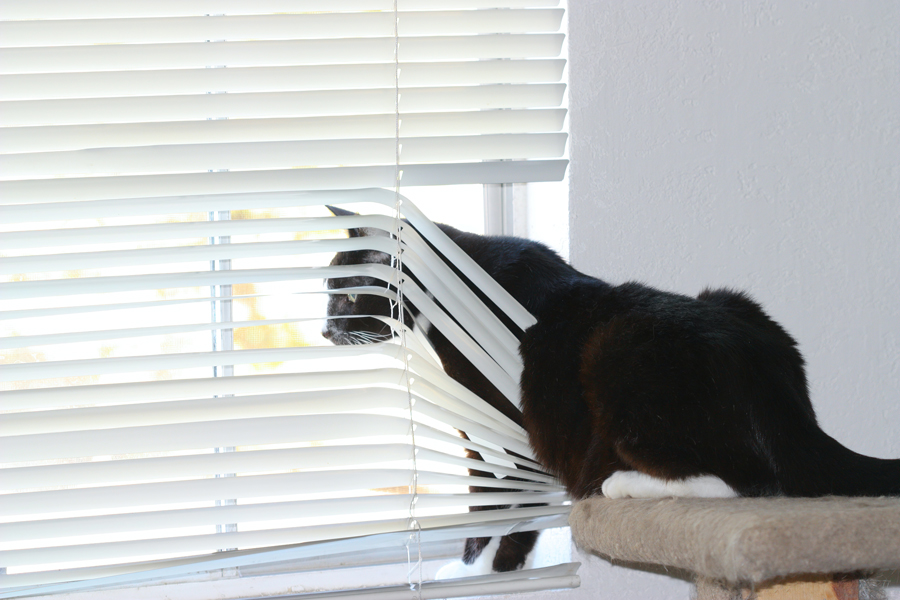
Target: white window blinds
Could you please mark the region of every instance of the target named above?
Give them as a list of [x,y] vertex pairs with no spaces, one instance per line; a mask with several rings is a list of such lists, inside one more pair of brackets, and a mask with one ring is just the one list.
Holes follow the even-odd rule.
[[[406,0],[396,7],[385,1],[28,1],[0,5],[0,207],[2,211],[0,465],[0,598],[188,581],[198,577],[264,577],[351,565],[410,562],[457,553],[460,539],[565,525],[568,508],[561,487],[535,469],[523,430],[444,373],[420,329],[387,318],[397,335],[391,342],[331,347],[322,337],[322,279],[364,274],[380,282],[358,292],[411,300],[513,402],[520,367],[515,337],[432,250],[434,246],[522,328],[532,319],[394,188],[404,186],[561,180],[565,169],[559,23],[563,12],[550,1]],[[401,587],[377,589],[385,597],[449,597],[575,585],[573,566],[562,566],[437,584],[411,575]],[[333,253],[365,247],[398,256],[422,287],[392,266],[326,267]],[[340,232],[362,225],[394,234],[353,240]],[[325,204],[340,204],[365,214],[354,217],[326,217]],[[539,505],[468,513],[468,506]],[[488,462],[466,459],[463,449],[478,451]],[[496,476],[472,478],[467,468]]]

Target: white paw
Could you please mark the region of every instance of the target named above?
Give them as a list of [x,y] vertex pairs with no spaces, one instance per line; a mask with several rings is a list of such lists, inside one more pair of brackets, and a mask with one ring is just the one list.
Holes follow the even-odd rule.
[[676,497],[714,497],[725,498],[738,496],[733,489],[718,477],[710,476],[693,477],[682,480],[664,480],[636,471],[617,471],[604,481],[601,487],[603,495],[610,498],[651,498]]
[[601,487],[602,494],[609,498],[633,498],[664,497],[659,494],[665,487],[665,482],[636,471],[617,471],[604,481]]
[[468,576],[468,570],[469,566],[462,562],[462,560],[457,559],[441,567],[437,572],[435,576],[435,580],[443,580],[460,578]]
[[494,536],[484,548],[482,552],[471,565],[467,565],[460,560],[456,560],[440,568],[435,576],[437,580],[453,579],[481,575],[491,574],[494,557],[498,549],[500,541],[500,536]]
[[674,495],[690,497],[717,498],[731,498],[739,496],[736,492],[722,480],[715,476],[708,475],[689,478],[682,481],[669,482],[669,483],[678,485],[683,492]]

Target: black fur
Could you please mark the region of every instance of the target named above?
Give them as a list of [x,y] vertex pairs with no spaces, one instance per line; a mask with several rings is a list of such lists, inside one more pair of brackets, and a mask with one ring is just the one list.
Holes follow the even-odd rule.
[[[613,286],[598,280],[581,278],[555,291],[522,342],[521,352],[525,365],[521,385],[525,426],[541,463],[558,476],[576,499],[599,493],[602,482],[616,470],[635,470],[668,480],[708,474],[718,476],[741,496],[900,495],[900,461],[864,457],[842,446],[819,428],[808,395],[804,364],[794,340],[745,294],[726,290],[706,290],[696,298],[663,292],[634,282]],[[547,376],[566,372],[567,377]]]
[[[696,475],[716,475],[742,496],[900,495],[900,461],[865,457],[845,448],[819,428],[809,399],[803,360],[792,337],[745,294],[728,290],[706,290],[696,298],[664,292],[633,282],[615,286],[576,271],[551,250],[539,243],[515,238],[478,236],[439,224],[440,228],[538,319],[519,339],[524,368],[521,384],[522,415],[437,331],[428,334],[448,373],[525,427],[538,459],[547,470],[560,478],[575,499],[600,494],[603,481],[617,470],[635,470],[664,479],[681,479]],[[339,294],[331,299],[329,314],[365,313],[385,315],[386,299],[370,297],[351,306]],[[535,540],[522,544],[505,538],[494,564],[495,570],[518,568]],[[380,260],[376,256],[340,253],[333,264]],[[340,327],[361,327],[359,320],[331,320],[331,339],[337,339]],[[487,542],[482,538],[469,541],[465,558],[474,560]],[[360,281],[330,280],[329,287],[360,285]]]

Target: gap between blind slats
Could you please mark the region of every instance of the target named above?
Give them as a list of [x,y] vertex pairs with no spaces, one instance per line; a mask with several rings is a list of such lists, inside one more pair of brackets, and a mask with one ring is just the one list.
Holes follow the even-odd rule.
[[421,591],[411,592],[408,585],[402,585],[361,591],[340,591],[311,594],[304,600],[355,600],[361,598],[372,600],[432,600],[476,596],[481,597],[495,595],[503,595],[575,588],[580,585],[580,578],[576,573],[580,563],[569,563],[564,575],[556,575],[549,571],[537,569],[532,574],[524,571],[511,572],[522,574],[515,577],[494,578],[498,574],[447,581],[433,581],[423,582]]
[[[274,256],[312,252],[334,252],[344,250],[374,249],[389,253],[395,249],[396,244],[384,235],[336,240],[323,240],[183,247],[129,251],[117,251],[11,258],[6,261],[8,272],[74,268],[89,268],[197,260],[202,260],[256,256]],[[504,327],[493,313],[481,305],[476,295],[441,261],[435,258],[414,231],[408,231],[406,235],[411,253],[407,253],[407,263],[434,297],[445,304],[452,314],[505,370],[517,378],[518,374],[518,359],[510,349],[517,346],[518,340]],[[41,339],[23,339],[9,340],[17,345],[32,345],[38,343],[62,343],[54,340],[73,340],[93,337],[98,339],[203,330],[222,328],[222,324],[194,324],[118,332],[96,332],[64,335],[36,336]],[[430,298],[422,299],[418,290],[411,284],[410,292],[417,305],[435,323],[435,309]],[[356,268],[334,267],[347,272],[346,276],[358,274]],[[233,323],[230,327],[254,326],[254,322]],[[385,228],[384,220],[373,220]],[[235,270],[229,273],[238,274],[243,271]]]
[[[23,516],[33,519],[40,515],[57,515],[62,512],[94,511],[198,502],[211,502],[224,498],[237,498],[242,499],[313,494],[335,494],[394,488],[408,488],[412,477],[412,468],[349,469],[331,472],[288,473],[132,484],[0,495],[0,504],[8,517]],[[563,487],[537,482],[456,475],[418,469],[418,486],[478,486],[484,488],[495,488],[503,491],[520,490],[535,492],[563,492]]]
[[[255,207],[297,206],[309,193],[320,199],[333,191],[330,203],[353,202],[360,194],[369,195],[396,182],[395,168],[390,166],[305,169],[79,178],[41,180],[0,181],[0,211],[6,223],[42,220],[52,211],[55,219],[67,219],[191,212],[199,210],[237,210]],[[547,181],[561,181],[568,164],[568,160],[533,160],[424,165],[402,165],[402,182],[404,186]],[[308,196],[307,205],[323,203]],[[107,201],[99,203],[85,201]]]
[[[510,318],[524,331],[536,322],[534,316],[529,313],[498,283],[484,272],[473,259],[464,252],[442,231],[433,223],[412,203],[407,201],[403,206],[403,214],[422,236],[426,239],[481,290]],[[363,196],[374,202],[388,203],[383,190],[370,190]],[[415,292],[416,286],[410,286]],[[510,161],[514,164],[519,161]]]
[[365,589],[360,591],[351,590],[315,593],[303,596],[303,600],[357,600],[363,598],[370,600],[433,600],[466,597],[484,597],[494,595],[503,595],[575,588],[580,585],[580,578],[576,573],[581,563],[567,563],[552,567],[548,567],[447,580],[423,582],[421,589],[414,592],[409,589],[409,585],[399,585]]
[[[215,564],[207,570],[230,568],[222,565],[240,565],[243,571],[255,571],[268,565],[267,557],[274,555],[300,556],[307,563],[317,558],[308,554],[312,545],[323,547],[325,560],[333,561],[334,566],[353,566],[366,563],[371,555],[386,555],[392,549],[400,550],[395,561],[405,563],[406,553],[404,535],[408,540],[408,533],[391,532],[366,536],[350,540],[342,539],[314,544],[296,544],[287,549],[255,549],[245,552],[219,553],[214,561],[199,559],[193,557],[88,568],[59,570],[6,576],[16,588],[6,592],[0,592],[0,599],[30,594],[27,586],[57,583],[41,590],[52,593],[69,592],[80,590],[100,590],[143,583],[151,584],[189,574],[190,569]],[[539,582],[543,580],[553,581],[558,578],[545,578],[546,575],[577,570],[579,563],[569,563],[551,567],[494,574],[450,581],[447,583],[473,582],[473,586],[463,585],[466,592],[457,595],[473,596],[473,588],[481,589],[484,581],[496,581],[525,580]],[[422,532],[423,544],[426,548],[470,535],[487,536],[502,534],[504,525],[510,526],[508,521],[484,523],[470,527],[451,527],[431,529]],[[524,522],[522,532],[561,526],[567,516],[537,517]],[[344,548],[353,543],[361,544],[366,549],[347,552]],[[241,559],[256,560],[250,568],[240,563]],[[409,587],[405,584],[406,595],[398,597],[409,600]],[[349,597],[359,597],[359,590],[354,590]]]
[[[370,63],[364,64],[288,66],[282,67],[249,67],[154,70],[24,74],[0,76],[0,100],[29,100],[104,97],[205,94],[211,91],[234,93],[294,91],[325,89],[357,89],[390,87],[394,81],[396,66],[392,63]],[[512,59],[500,61],[485,61],[401,63],[401,90],[410,87],[470,85],[512,83],[548,83],[561,81],[565,59]]]
[[[534,317],[529,314],[495,281],[486,275],[476,263],[458,247],[412,203],[407,202],[403,209],[404,215],[418,231],[494,301],[523,331],[535,323]],[[296,192],[284,194],[254,194],[250,197],[241,194],[205,197],[201,200],[218,209],[241,208],[256,206],[302,206],[364,202],[375,202],[392,208],[397,200],[394,194],[384,189],[368,189],[332,191],[320,189],[313,193]],[[138,194],[135,208],[139,211],[150,210],[150,206],[170,202],[172,207],[181,205],[181,210],[187,210],[185,203],[199,200],[180,197],[162,200],[158,198],[143,198]],[[88,203],[95,217],[127,214],[126,203],[117,200],[104,204]],[[525,165],[533,168],[539,165],[538,161],[508,161],[465,165],[467,167],[508,165],[521,167]],[[78,211],[64,212],[66,204],[53,203],[56,218],[70,218]],[[30,209],[35,216],[40,215],[39,207],[52,208],[44,205],[20,207],[19,218]],[[66,194],[70,197],[77,196],[72,188],[76,180],[69,180]],[[560,176],[564,171],[567,161],[556,161],[553,166],[560,169]],[[247,173],[213,173],[204,175],[250,175]],[[322,277],[332,276],[323,268],[321,272]],[[198,202],[189,208],[195,209],[202,204]],[[130,177],[134,181],[145,179],[140,177]],[[8,186],[6,191],[12,191],[16,186]],[[403,169],[414,170],[414,165]],[[317,170],[300,170],[308,172]]]
[[[200,94],[181,96],[138,96],[132,97],[13,101],[4,101],[0,115],[0,127],[72,125],[98,123],[126,123],[201,120],[220,118],[277,118],[371,114],[384,113],[394,107],[394,91],[389,89],[364,89],[360,90],[327,90],[224,94]],[[544,108],[559,107],[566,85],[561,83],[540,83],[536,84],[491,84],[487,85],[409,88],[404,90],[400,102],[401,111],[408,112]]]
[[[516,321],[523,330],[535,322],[498,284],[483,274],[474,262],[451,243],[444,233],[426,219],[412,204],[408,204],[406,210],[411,216],[411,220],[425,233],[427,238],[481,288],[488,290],[500,307]],[[80,286],[64,281],[46,281],[42,282],[22,282],[14,284],[5,284],[5,290],[8,295],[14,292],[20,297],[31,297],[45,295],[48,289],[53,293],[62,294],[77,290]],[[120,287],[137,286],[146,285],[146,278],[156,283],[151,288],[162,285],[160,276],[139,276],[135,278],[102,278],[105,284],[109,284],[111,280]],[[385,190],[367,190],[356,193],[348,193],[335,197],[335,201],[346,200],[365,200],[386,203],[387,199],[381,192]],[[283,276],[283,270],[269,269],[267,273],[243,271],[244,276],[263,277],[263,280],[271,281]],[[180,282],[195,277],[199,279],[225,277],[228,272],[181,275]],[[340,276],[333,267],[319,269],[320,277]],[[299,203],[304,199],[315,202],[318,196],[305,197],[290,197],[292,202]],[[377,270],[373,264],[366,267],[373,271]],[[301,277],[295,270],[288,271],[295,271],[292,277]],[[165,285],[179,285],[168,283]]]
[[[377,278],[396,286],[396,271],[385,265],[365,264],[343,266],[215,271],[170,274],[134,275],[18,282],[0,284],[0,293],[11,299],[21,299],[89,293],[97,293],[270,281],[337,278],[359,275]],[[488,354],[472,341],[456,321],[449,317],[409,277],[404,277],[405,294],[424,316],[457,345],[464,355],[484,373],[512,402],[517,403],[517,381],[521,366],[514,352],[516,340],[485,307],[470,307],[456,300],[448,287],[438,280],[430,277],[426,267],[418,270],[418,276],[433,282],[432,287],[442,292],[440,300],[451,305],[455,316],[484,347]],[[336,348],[312,348],[308,347],[250,351],[248,355],[221,352],[184,354],[146,357],[129,357],[60,361],[0,366],[0,381],[145,370],[141,367],[145,362],[149,369],[164,368],[160,365],[207,366],[218,364],[239,364],[242,359],[260,354],[259,359],[252,362],[269,362],[276,355],[285,359],[293,352],[306,352],[308,357],[328,357]],[[370,236],[362,239],[372,246],[390,245],[390,239]],[[486,320],[476,321],[469,311],[478,309]],[[449,277],[455,277],[440,261],[433,261],[434,266],[442,266]],[[474,298],[472,290],[459,288],[457,292]],[[416,264],[415,255],[409,255],[410,264]],[[499,365],[490,360],[483,362],[490,355]],[[226,362],[235,357],[236,363]]]
[[[33,296],[36,289],[38,293],[65,293],[66,289],[73,291],[72,287],[79,288],[83,293],[85,288],[82,284],[88,284],[92,291],[110,290],[109,286],[113,285],[113,290],[132,289],[141,289],[148,281],[154,283],[151,288],[157,287],[161,284],[159,276],[125,276],[123,277],[92,278],[78,281],[74,287],[72,281],[61,280],[7,284],[4,286],[10,295],[24,296],[28,297],[29,290]],[[84,369],[98,361],[65,361],[64,363],[46,364],[34,364],[3,368],[4,379],[27,378],[27,375],[23,377],[20,372],[24,370],[31,373],[33,378],[35,372],[41,373],[49,368],[56,369],[63,368],[74,369]],[[434,307],[431,300],[423,295],[414,284],[410,283],[409,290],[411,296],[422,308],[431,321],[437,324],[440,328],[448,327],[452,330],[459,327],[440,312],[428,311]],[[517,393],[508,384],[513,384],[505,380],[504,376],[495,372],[491,377],[490,372],[492,365],[488,363],[482,367],[489,370],[484,372],[496,383],[501,382],[498,386],[515,404]],[[495,358],[505,365],[506,371],[517,378],[519,366],[517,361],[514,357],[510,357],[510,362],[506,362],[503,343],[499,347],[495,347],[494,354]],[[228,271],[207,273],[187,274],[187,279],[196,284],[195,278],[201,279],[205,276],[224,277],[222,276],[239,277],[245,281],[249,276],[249,272]],[[124,359],[102,359],[104,372],[109,372],[108,368],[120,369]],[[314,269],[320,276],[340,276],[339,272],[347,268],[330,267],[322,269]],[[378,270],[387,270],[376,265],[366,265],[365,270],[373,271],[372,275],[378,276]],[[465,323],[466,309],[464,303],[458,310]],[[472,359],[474,364],[482,364],[463,348],[464,353]],[[384,279],[394,277],[393,271],[380,275]],[[469,351],[477,353],[481,350],[468,344]],[[458,334],[452,337],[462,339],[462,343],[466,345],[465,337]],[[493,348],[491,339],[479,338]],[[273,273],[265,273],[263,278],[270,278]],[[170,279],[165,285],[173,285],[169,276],[162,276]],[[492,317],[489,311],[485,311],[488,318]],[[192,359],[202,358],[197,355],[192,355]],[[296,269],[286,269],[290,272],[296,272]],[[181,279],[186,280],[185,275],[181,274]],[[438,231],[438,238],[443,234]],[[370,238],[374,242],[378,238]],[[469,328],[475,332],[477,328]],[[438,262],[441,267],[446,266]],[[286,271],[284,270],[269,270],[274,271]],[[134,359],[128,362],[135,363]],[[410,205],[410,209],[415,208]]]
[[[255,0],[251,5],[242,0],[134,0],[124,4],[116,0],[82,0],[75,4],[67,0],[30,0],[21,4],[6,3],[0,6],[0,20],[44,19],[51,14],[57,19],[129,18],[146,17],[201,16],[213,14],[248,15],[271,13],[333,11],[393,11],[393,0]],[[499,8],[542,8],[559,6],[558,0],[398,0],[398,10],[417,10]]]
[[[395,144],[394,139],[363,139],[232,143],[222,144],[192,144],[121,148],[99,148],[73,151],[0,155],[0,173],[7,174],[2,178],[31,179],[70,176],[86,176],[116,173],[126,175],[150,173],[207,171],[217,169],[241,170],[272,169],[340,165],[366,165],[383,163]],[[565,151],[567,133],[532,133],[528,134],[492,134],[469,136],[449,136],[401,139],[401,158],[405,163],[418,162],[496,160],[515,157],[520,159],[559,158]]]
[[[297,514],[307,518],[313,518],[407,510],[413,497],[408,494],[385,495],[218,506],[214,507],[167,510],[95,516],[22,521],[0,524],[0,538],[7,542],[157,530],[220,524],[231,522],[262,522],[297,518]],[[463,494],[420,494],[417,501],[417,509],[424,510],[517,504],[544,504],[559,505],[567,499],[563,492],[480,492]]]
[[[250,566],[241,568],[241,575],[247,577],[281,575],[289,573],[293,576],[297,573],[326,570],[338,567],[359,566],[392,565],[406,563],[408,559],[407,547],[386,547],[338,554]],[[423,560],[450,560],[457,558],[462,547],[462,540],[440,540],[422,543],[421,547]],[[171,583],[179,583],[178,579]],[[182,581],[186,578],[178,578]]]
[[414,36],[469,35],[491,33],[527,33],[554,32],[559,29],[564,9],[493,9],[477,11],[401,11],[396,18],[393,12],[324,12],[300,14],[177,17],[81,19],[75,28],[69,20],[52,20],[0,21],[0,47],[51,47],[102,44],[161,44],[190,42],[305,39],[370,37],[393,37],[396,20],[400,36]]
[[[404,531],[328,541],[317,544],[299,544],[292,547],[256,549],[146,562],[7,575],[6,580],[17,587],[16,591],[0,592],[0,598],[16,597],[29,594],[26,586],[56,584],[45,588],[41,592],[54,593],[128,585],[166,580],[200,571],[238,567],[247,568],[321,557],[342,557],[341,565],[354,564],[353,557],[364,556],[374,550],[397,548],[405,550],[410,535]],[[504,535],[513,528],[517,531],[527,531],[566,526],[567,514],[547,517],[539,517],[518,523],[510,520],[465,526],[430,529],[421,532],[422,545],[449,540],[460,540],[467,537]],[[493,575],[498,577],[526,576],[527,570]]]
[[[185,368],[211,366],[223,364],[238,364],[364,355],[371,350],[378,352],[384,348],[384,344],[372,344],[359,351],[358,346],[309,347],[189,353],[162,355],[87,359],[0,365],[0,381],[10,381],[81,375],[91,375],[171,368]],[[503,334],[503,327],[496,325],[499,321],[477,323],[469,329],[494,355],[490,355],[471,339],[454,319],[448,317],[413,281],[406,279],[406,294],[428,320],[440,329],[475,366],[514,404],[518,403],[517,381],[521,368],[513,349],[498,342],[497,334]],[[180,274],[179,281],[204,283],[211,278],[203,275],[221,275],[212,279],[220,284],[221,276],[228,275],[227,281],[281,281],[285,271],[295,271],[299,269],[267,269],[283,273],[272,280],[271,274],[259,274],[259,270],[221,271]],[[313,267],[303,271],[309,278],[309,269],[329,272],[321,276],[340,277],[360,272],[386,281],[397,274],[387,266],[369,264],[334,267]],[[0,284],[0,292],[15,296],[27,285],[33,291],[36,284],[52,284],[37,288],[56,290],[61,286],[78,294],[82,281],[62,280]],[[147,282],[160,282],[159,275],[89,278],[92,287],[101,288],[111,279],[118,280],[114,290],[123,291],[125,282],[133,282],[135,289],[158,289],[156,285],[147,286]],[[465,322],[472,318],[462,305],[457,316]],[[456,305],[456,300],[446,296],[443,301]],[[164,275],[165,280],[171,282],[171,275]],[[289,279],[301,278],[300,273]],[[504,336],[512,337],[508,330]]]
[[[111,542],[5,551],[0,551],[0,562],[8,566],[62,563],[77,560],[119,559],[177,552],[213,552],[225,545],[229,547],[266,547],[331,540],[361,535],[370,535],[407,530],[408,518],[386,520],[265,530],[229,532],[118,542]],[[508,509],[504,511],[479,511],[475,513],[421,517],[417,519],[422,529],[446,527],[468,523],[486,523],[516,518],[523,519],[568,514],[570,506],[547,506],[541,507]]]
[[[114,71],[140,69],[172,69],[213,67],[284,66],[320,64],[384,63],[393,61],[394,41],[393,37],[306,40],[221,42],[213,43],[123,44],[92,46],[67,46],[43,48],[0,48],[0,74],[76,72],[81,71]],[[464,36],[404,37],[401,41],[404,60],[413,62],[430,61],[449,61],[512,58],[554,58],[559,55],[564,38],[562,33],[517,34],[513,33]]]

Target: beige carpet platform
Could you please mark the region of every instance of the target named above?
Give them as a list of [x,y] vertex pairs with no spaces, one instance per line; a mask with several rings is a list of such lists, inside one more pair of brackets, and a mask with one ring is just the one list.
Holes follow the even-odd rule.
[[[832,575],[900,568],[900,498],[750,498],[728,499],[686,498],[648,499],[611,499],[596,497],[575,503],[570,519],[573,537],[581,548],[614,560],[662,565],[689,570],[699,576],[698,591],[701,596],[714,597],[707,582],[714,580],[726,587],[756,590],[772,586],[781,578],[790,578],[795,592],[807,581],[830,581]],[[855,598],[846,588],[848,584],[835,584],[835,598]],[[813,596],[760,594],[760,598],[800,598]]]

